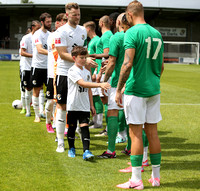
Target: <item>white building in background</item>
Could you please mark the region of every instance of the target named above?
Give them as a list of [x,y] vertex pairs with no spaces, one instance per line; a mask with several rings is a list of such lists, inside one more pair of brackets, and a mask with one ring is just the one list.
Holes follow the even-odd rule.
[[[128,5],[131,1],[132,0],[71,0],[73,1],[65,0],[28,0],[33,2],[33,4],[37,4],[50,5],[63,5],[67,3],[68,2],[75,2],[79,4],[79,5],[96,6],[112,6],[123,7]],[[175,1],[169,0],[138,0],[145,6],[143,7],[156,8],[166,8],[185,9],[196,9],[196,10],[200,9],[200,0],[173,0]],[[0,0],[1,3],[4,4],[21,4],[21,0]]]

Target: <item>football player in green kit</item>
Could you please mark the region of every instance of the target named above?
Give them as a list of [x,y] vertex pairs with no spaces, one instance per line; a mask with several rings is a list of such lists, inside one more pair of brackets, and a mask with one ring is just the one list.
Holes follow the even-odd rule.
[[155,29],[145,22],[143,5],[136,0],[130,3],[127,8],[126,11],[127,20],[132,27],[126,31],[124,40],[125,54],[123,65],[122,65],[115,99],[118,105],[121,106],[122,95],[121,91],[125,84],[126,83],[124,99],[124,108],[127,122],[130,128],[129,132],[131,139],[131,156],[130,156],[132,167],[132,177],[128,182],[117,185],[117,187],[126,189],[131,188],[140,190],[144,188],[141,176],[141,170],[143,155],[142,126],[145,125],[145,130],[149,143],[150,158],[152,166],[152,173],[149,182],[154,186],[160,186],[160,175],[161,153],[161,149],[160,142],[157,131],[157,124],[162,118],[160,112],[160,78],[164,69],[163,58],[163,54],[164,46],[161,34]]
[[[103,105],[99,95],[99,92],[97,88],[92,88],[93,99],[93,103],[96,110],[96,114],[97,115],[93,116],[93,121],[94,125],[89,128],[98,128],[102,127],[103,119]],[[100,37],[96,35],[95,28],[96,30],[96,26],[95,22],[91,21],[85,22],[83,26],[86,28],[87,34],[87,36],[91,39],[88,45],[88,53],[91,54],[95,54],[96,52],[96,45]],[[95,68],[91,68],[92,80],[94,82],[96,82],[96,70]]]

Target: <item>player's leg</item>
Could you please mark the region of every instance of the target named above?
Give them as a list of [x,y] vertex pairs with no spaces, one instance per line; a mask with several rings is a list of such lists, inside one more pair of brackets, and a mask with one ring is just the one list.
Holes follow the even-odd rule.
[[79,112],[79,123],[81,131],[81,136],[83,147],[83,159],[86,160],[92,160],[94,159],[94,155],[91,153],[90,148],[90,135],[89,128],[88,123],[89,125],[89,119],[88,121],[90,114],[90,112]]
[[53,97],[54,93],[53,82],[53,78],[48,78],[47,84],[47,88],[46,95],[47,101],[45,106],[46,120],[46,124],[47,132],[52,133],[54,133],[54,131],[52,127],[51,120],[53,110],[54,102]]
[[66,122],[66,110],[67,92],[67,77],[65,76],[58,76],[56,77],[56,81],[57,99],[57,105],[56,122],[56,132],[58,140],[58,147],[64,145],[64,134]]
[[33,89],[33,93],[32,97],[33,107],[35,114],[35,118],[34,122],[40,122],[39,109],[39,93],[42,88],[43,83],[41,77],[43,74],[42,75],[42,70],[37,68],[33,68],[31,69],[32,75],[31,77]]
[[22,109],[20,112],[20,114],[25,114],[26,113],[26,109],[25,96],[25,88],[23,83],[25,72],[26,71],[22,71],[21,73],[20,71],[20,81],[21,79],[20,85],[21,95]]
[[149,143],[150,158],[152,166],[152,176],[149,182],[152,183],[152,186],[160,186],[160,174],[161,154],[161,150],[160,141],[158,136],[157,127],[157,123],[162,119],[160,111],[160,94],[159,94],[149,98],[147,104],[148,108],[147,113],[147,117],[145,126],[145,130]]
[[140,98],[132,95],[125,95],[124,100],[124,109],[126,117],[127,122],[129,125],[129,135],[131,139],[131,156],[130,156],[132,168],[132,175],[130,181],[127,182],[123,184],[117,185],[117,187],[124,188],[134,187],[136,189],[143,189],[143,185],[141,176],[141,172],[143,155],[143,146],[142,131],[143,123],[145,122],[146,108],[146,101],[144,98]]
[[124,112],[123,110],[119,110],[118,119],[119,123],[119,127],[116,140],[116,143],[122,143],[126,142],[127,138],[126,128],[125,123],[125,117]]
[[[68,127],[69,125],[67,136],[69,148],[68,155],[68,157],[70,157],[74,158],[75,156],[75,144],[74,146],[75,140],[75,132],[77,127],[77,123],[78,115],[77,111],[68,111],[67,119]],[[63,134],[64,136],[64,131]]]
[[118,110],[120,109],[117,105],[115,101],[116,88],[111,88],[108,92],[108,121],[107,125],[108,143],[108,149],[103,154],[98,156],[98,157],[103,158],[115,158],[116,156],[115,150],[115,146],[116,138],[119,126],[118,115],[119,111]]

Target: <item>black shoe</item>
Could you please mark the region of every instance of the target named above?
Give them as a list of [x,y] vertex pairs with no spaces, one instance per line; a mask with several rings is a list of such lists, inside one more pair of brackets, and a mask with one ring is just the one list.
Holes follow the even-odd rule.
[[102,155],[96,156],[99,158],[116,158],[116,152],[115,151],[112,153],[108,153],[106,150]]

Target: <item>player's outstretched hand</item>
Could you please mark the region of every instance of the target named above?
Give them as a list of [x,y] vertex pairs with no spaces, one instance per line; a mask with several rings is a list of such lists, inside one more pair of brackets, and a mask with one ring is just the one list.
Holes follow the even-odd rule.
[[107,90],[111,88],[111,85],[107,82],[103,82],[105,83],[101,83],[101,85],[100,85],[102,89]]
[[98,66],[98,64],[94,61],[95,59],[96,58],[88,57],[87,56],[86,64],[93,68],[97,68]]

